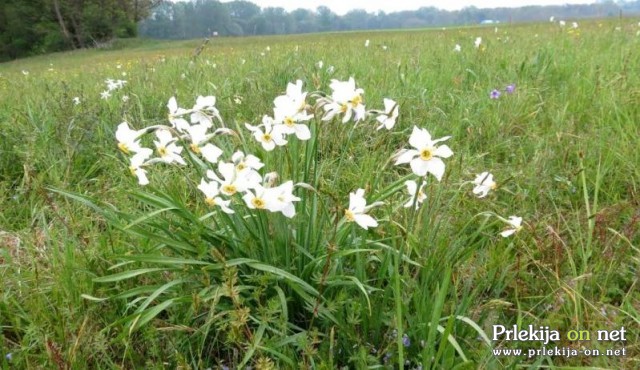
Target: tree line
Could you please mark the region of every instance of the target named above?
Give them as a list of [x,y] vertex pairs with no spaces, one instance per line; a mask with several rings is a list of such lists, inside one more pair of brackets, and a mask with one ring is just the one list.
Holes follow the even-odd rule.
[[92,47],[116,37],[120,38],[133,37],[137,35],[138,22],[148,17],[153,9],[160,4],[163,0],[2,0],[0,7],[0,61],[37,54],[63,50]]
[[242,0],[223,3],[215,0],[193,0],[186,2],[165,2],[156,7],[148,18],[140,23],[139,30],[141,36],[164,39],[189,39],[214,35],[229,36],[264,35],[376,29],[397,29],[476,24],[489,20],[504,22],[522,22],[547,20],[551,17],[569,19],[618,16],[622,12],[626,15],[640,13],[640,1],[626,2],[601,1],[590,5],[541,6],[529,6],[518,8],[481,9],[474,7],[469,7],[455,11],[447,11],[431,7],[423,7],[417,10],[387,13],[383,12],[371,13],[361,10],[353,10],[342,16],[335,14],[327,6],[320,6],[315,10],[299,9],[288,12],[278,7],[267,7],[262,9],[251,2]]
[[353,10],[342,16],[337,15],[325,6],[319,6],[315,10],[299,9],[288,12],[278,7],[262,8],[248,1],[240,0],[222,3],[216,0],[196,0],[177,2],[162,0],[2,0],[0,7],[0,61],[55,51],[99,46],[113,39],[140,36],[163,39],[187,39],[214,36],[239,36],[285,34],[356,30],[395,29],[477,24],[483,21],[518,22],[546,20],[551,16],[561,19],[573,19],[589,17],[607,17],[640,13],[640,1],[626,2],[601,1],[588,5],[540,6],[529,6],[518,8],[483,9],[470,7],[455,11],[447,11],[431,7],[425,7],[412,11],[370,13],[363,10]]

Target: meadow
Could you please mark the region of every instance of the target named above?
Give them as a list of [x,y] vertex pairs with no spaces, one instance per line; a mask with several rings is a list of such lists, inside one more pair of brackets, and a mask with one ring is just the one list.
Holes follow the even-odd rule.
[[[0,369],[24,368],[343,369],[640,368],[640,296],[640,22],[625,18],[571,22],[462,28],[197,40],[180,42],[118,41],[106,49],[53,54],[0,64]],[[560,338],[544,345],[542,340],[493,340],[494,325],[543,328],[560,332]],[[574,355],[497,356],[501,349],[534,349],[559,347]],[[625,341],[595,340],[596,331],[624,329]],[[590,334],[590,340],[570,339],[572,330]],[[625,355],[592,355],[610,350],[624,350]],[[209,130],[197,139],[192,125]]]

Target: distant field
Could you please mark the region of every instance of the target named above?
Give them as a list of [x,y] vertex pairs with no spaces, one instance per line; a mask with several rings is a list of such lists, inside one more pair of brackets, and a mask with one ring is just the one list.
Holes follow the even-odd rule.
[[[640,87],[640,24],[636,18],[560,24],[502,25],[486,27],[240,38],[163,42],[147,40],[117,41],[110,48],[47,55],[0,64],[0,368],[185,368],[324,369],[347,368],[465,369],[530,368],[640,368]],[[219,116],[210,132],[224,125],[234,133],[205,137],[222,150],[218,162],[230,162],[238,149],[261,159],[260,179],[265,188],[293,181],[295,217],[269,211],[269,191],[257,186],[214,200],[197,188],[210,169],[222,176],[220,164],[208,163],[190,134],[175,127],[175,118],[198,119],[166,107],[172,96],[180,107],[215,116],[213,109],[192,107],[199,96],[214,96]],[[264,115],[274,115],[274,98],[281,95],[302,107],[286,86],[302,80],[308,117],[299,122],[311,132],[309,140],[287,133],[287,144],[270,150],[253,138],[271,139],[266,126],[256,135],[244,124],[261,125]],[[153,159],[137,167],[119,148],[114,132],[124,120],[134,129],[173,125],[170,131],[187,165],[161,163],[170,145],[149,131],[141,139]],[[494,337],[495,325],[559,333],[559,339]],[[351,76],[362,93],[343,105],[332,91],[332,80],[347,81]],[[426,176],[417,175],[415,166],[440,156],[446,168],[440,181],[431,166]],[[474,179],[489,171],[496,183],[483,198],[474,193]],[[380,115],[391,116],[392,106],[382,104],[385,97],[397,102],[399,116],[392,129],[378,128]],[[416,146],[415,127],[449,140]],[[363,121],[341,123],[345,111],[356,115],[361,99],[368,112]],[[597,331],[619,331],[624,327],[626,340],[597,340]],[[425,185],[421,196],[408,194],[407,179]],[[355,206],[354,193],[361,187],[370,210]],[[412,164],[401,163],[402,149],[416,149]],[[139,186],[135,169],[145,169],[150,185]],[[376,219],[377,227],[361,228],[362,214]],[[234,179],[246,167],[233,159]],[[523,217],[520,227],[508,224],[509,216]],[[235,213],[227,215],[219,205],[227,200]],[[322,119],[336,101],[336,118]],[[107,79],[127,81],[109,91]],[[522,355],[497,354],[503,349],[523,350]],[[267,173],[279,173],[272,184]],[[512,236],[499,235],[512,227]]]

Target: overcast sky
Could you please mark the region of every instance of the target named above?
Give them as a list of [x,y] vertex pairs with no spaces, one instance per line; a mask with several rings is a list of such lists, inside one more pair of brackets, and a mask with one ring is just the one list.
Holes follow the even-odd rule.
[[[527,5],[555,5],[592,3],[596,1],[584,0],[470,0],[359,0],[321,0],[317,1],[311,0],[248,0],[262,7],[281,7],[289,11],[299,8],[315,9],[321,5],[327,6],[340,16],[353,9],[364,9],[370,12],[375,12],[379,10],[390,12],[404,10],[413,10],[427,6],[432,6],[443,9],[451,10],[460,9],[467,6],[475,6],[479,8],[510,7],[517,7]],[[227,2],[231,0],[222,0],[222,2]]]

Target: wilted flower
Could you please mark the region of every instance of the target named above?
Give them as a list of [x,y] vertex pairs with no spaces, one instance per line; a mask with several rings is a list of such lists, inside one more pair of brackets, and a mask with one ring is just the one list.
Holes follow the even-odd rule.
[[495,89],[491,91],[490,96],[491,99],[499,99],[500,95],[501,97],[501,92],[499,90]]
[[[425,182],[422,183],[419,190],[416,182],[412,180],[406,180],[405,183],[408,192],[410,196],[409,200],[404,204],[405,209],[406,208],[410,207],[415,203],[416,210],[420,205],[426,199],[426,195],[423,191],[426,184]],[[417,197],[416,195],[417,192]]]
[[[245,123],[245,127],[253,133],[255,139],[262,144],[262,146],[265,150],[269,151],[273,150],[277,146],[282,146],[287,144],[287,140],[284,139],[282,125],[276,125],[271,117],[265,115],[262,121],[262,125],[254,126]],[[258,127],[260,126],[264,127],[264,131]]]
[[483,172],[476,177],[474,181],[475,186],[473,190],[474,194],[478,195],[479,198],[483,198],[488,194],[490,190],[496,190],[497,184],[493,180],[493,175],[488,172]]
[[205,202],[210,206],[218,206],[226,213],[231,214],[235,212],[229,208],[230,200],[224,200],[219,197],[220,191],[218,183],[214,181],[208,182],[203,178],[197,188],[202,191],[205,196]]
[[384,98],[385,113],[378,115],[375,119],[381,124],[376,128],[379,130],[384,127],[389,130],[393,128],[395,124],[399,114],[399,108],[398,104],[394,101],[390,99]]
[[424,176],[428,173],[433,174],[439,182],[445,172],[445,165],[441,158],[448,158],[454,154],[447,145],[435,146],[439,142],[447,140],[451,137],[449,136],[434,140],[426,129],[420,129],[414,125],[413,131],[408,142],[415,149],[403,149],[397,157],[396,164],[410,163],[413,173],[419,176]]
[[503,237],[507,237],[514,234],[522,229],[521,222],[522,224],[522,218],[520,217],[514,216],[510,216],[508,220],[504,220],[505,222],[509,224],[510,228],[507,228],[499,234]]
[[348,209],[345,210],[345,217],[348,222],[353,222],[355,221],[358,225],[366,230],[370,227],[374,227],[378,226],[378,222],[372,217],[366,213],[369,209],[375,205],[375,204],[368,207],[366,205],[366,201],[364,198],[364,189],[359,188],[361,189],[357,189],[355,193],[350,193],[350,200]]
[[175,143],[175,139],[169,131],[162,129],[155,131],[158,141],[154,141],[157,151],[162,161],[169,164],[175,162],[184,165],[186,164],[180,154],[182,152],[183,148],[176,145]]

